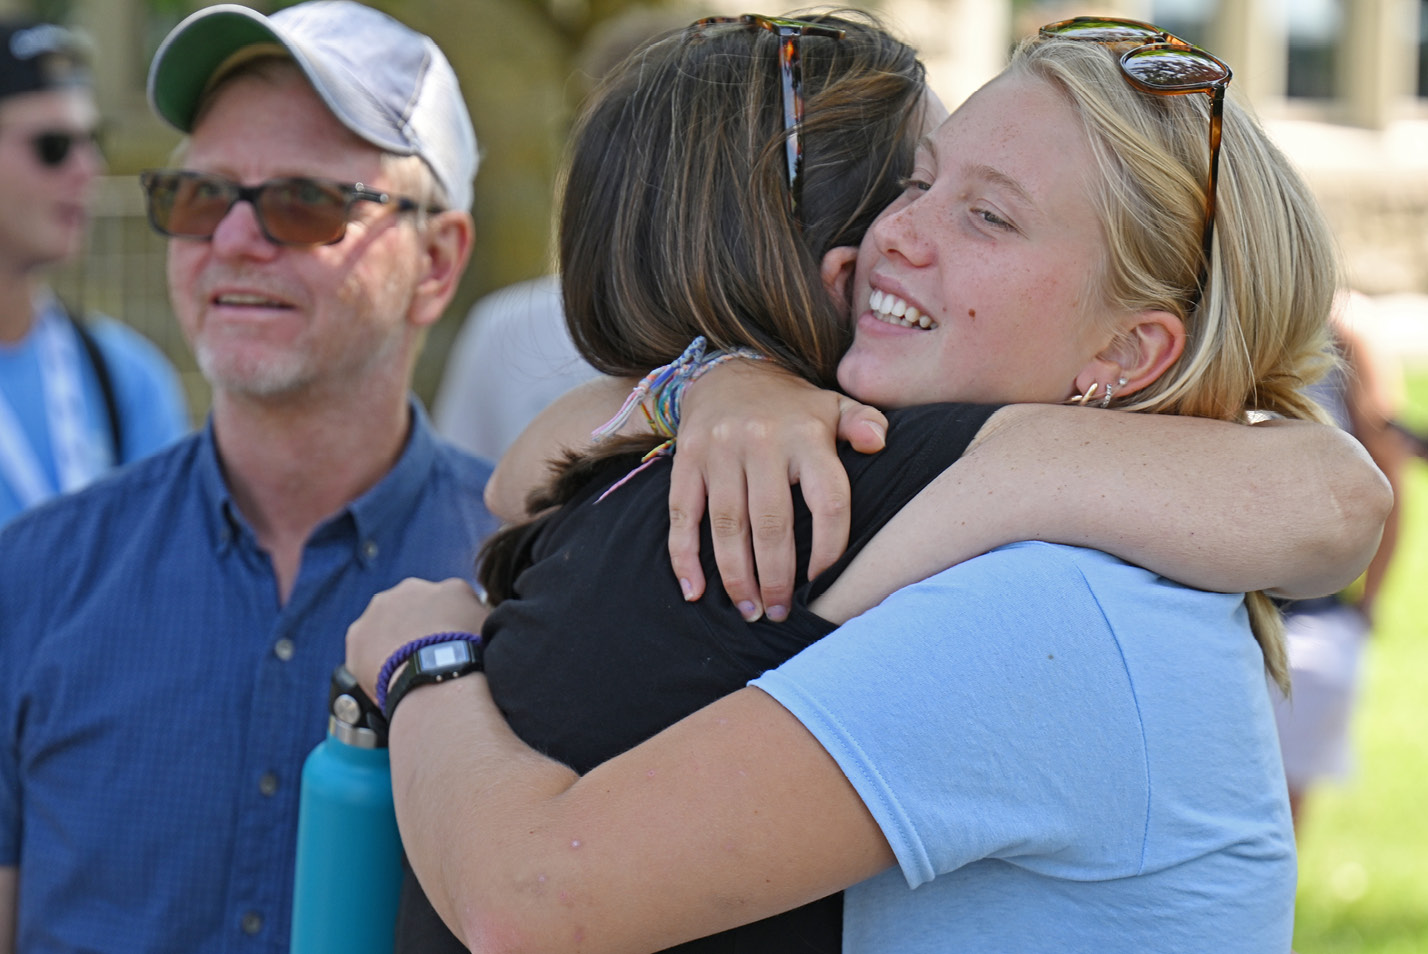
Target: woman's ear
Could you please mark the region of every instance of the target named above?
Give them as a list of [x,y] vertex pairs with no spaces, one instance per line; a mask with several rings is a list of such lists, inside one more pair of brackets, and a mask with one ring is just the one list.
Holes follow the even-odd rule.
[[1074,381],[1077,393],[1082,395],[1094,384],[1099,385],[1091,401],[1104,394],[1107,387],[1112,387],[1116,396],[1129,395],[1152,384],[1182,355],[1185,344],[1185,332],[1182,320],[1172,312],[1148,310],[1133,314],[1130,325],[1122,330],[1105,349],[1085,365]]
[[851,306],[852,279],[859,250],[857,246],[836,246],[823,256],[820,272],[822,280],[834,302],[845,307]]

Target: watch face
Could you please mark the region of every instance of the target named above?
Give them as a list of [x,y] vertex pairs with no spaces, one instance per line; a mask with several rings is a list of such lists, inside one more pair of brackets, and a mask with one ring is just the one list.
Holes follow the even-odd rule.
[[473,661],[474,657],[471,643],[463,640],[441,643],[421,648],[417,654],[417,669],[424,674],[446,674],[462,668]]

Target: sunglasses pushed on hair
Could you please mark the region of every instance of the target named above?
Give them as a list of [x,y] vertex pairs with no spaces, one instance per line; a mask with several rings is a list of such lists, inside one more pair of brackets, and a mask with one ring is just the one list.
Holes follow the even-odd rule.
[[219,175],[186,170],[147,170],[139,177],[147,197],[148,218],[154,230],[168,237],[202,240],[211,240],[220,223],[240,200],[251,204],[259,227],[266,240],[278,245],[304,247],[334,244],[343,239],[354,208],[359,201],[393,206],[398,213],[423,210],[434,214],[442,210],[412,200],[368,188],[361,184],[306,177],[275,178],[249,187]]
[[789,212],[795,223],[801,224],[801,202],[803,161],[801,135],[804,112],[801,73],[800,40],[807,35],[841,40],[846,34],[843,30],[811,21],[746,14],[741,16],[710,16],[696,21],[689,29],[690,35],[697,35],[710,25],[732,24],[759,27],[772,33],[779,38],[779,59],[782,88]]
[[1212,250],[1224,97],[1232,75],[1230,67],[1213,55],[1151,24],[1129,19],[1078,17],[1046,25],[1040,29],[1040,36],[1103,43],[1115,49],[1126,48],[1118,60],[1123,74],[1132,87],[1157,95],[1178,95],[1203,92],[1210,96],[1209,168],[1202,239],[1203,254],[1196,298],[1203,294]]

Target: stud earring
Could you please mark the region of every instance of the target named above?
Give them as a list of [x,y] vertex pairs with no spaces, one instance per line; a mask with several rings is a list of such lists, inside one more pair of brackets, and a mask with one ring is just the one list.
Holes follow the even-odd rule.
[[1124,376],[1120,376],[1116,385],[1106,385],[1105,392],[1098,406],[1103,409],[1108,408],[1112,399],[1114,391],[1118,388],[1122,388],[1127,384],[1127,380]]

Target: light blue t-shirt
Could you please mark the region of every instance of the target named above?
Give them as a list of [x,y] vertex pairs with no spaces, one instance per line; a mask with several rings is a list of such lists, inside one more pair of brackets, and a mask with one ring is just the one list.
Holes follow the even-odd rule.
[[[99,319],[89,326],[111,377],[123,433],[120,463],[132,462],[172,443],[191,429],[177,372],[155,345],[131,329],[111,319]],[[41,365],[33,333],[14,345],[0,345],[0,391],[15,416],[49,486],[59,486],[58,473],[45,405]],[[112,463],[112,440],[100,383],[87,356],[81,348],[78,353],[83,412],[82,428],[88,446],[103,468]],[[0,526],[6,523],[23,509],[21,497],[0,472]],[[47,307],[59,308],[53,301]]]
[[1260,649],[1250,633],[1242,597],[1192,590],[1093,550],[1024,542],[1000,549],[904,589],[754,683],[790,709],[836,759],[879,824],[901,867],[846,891],[844,954],[1056,951],[1278,953],[1290,950],[1296,871],[1293,835]]

